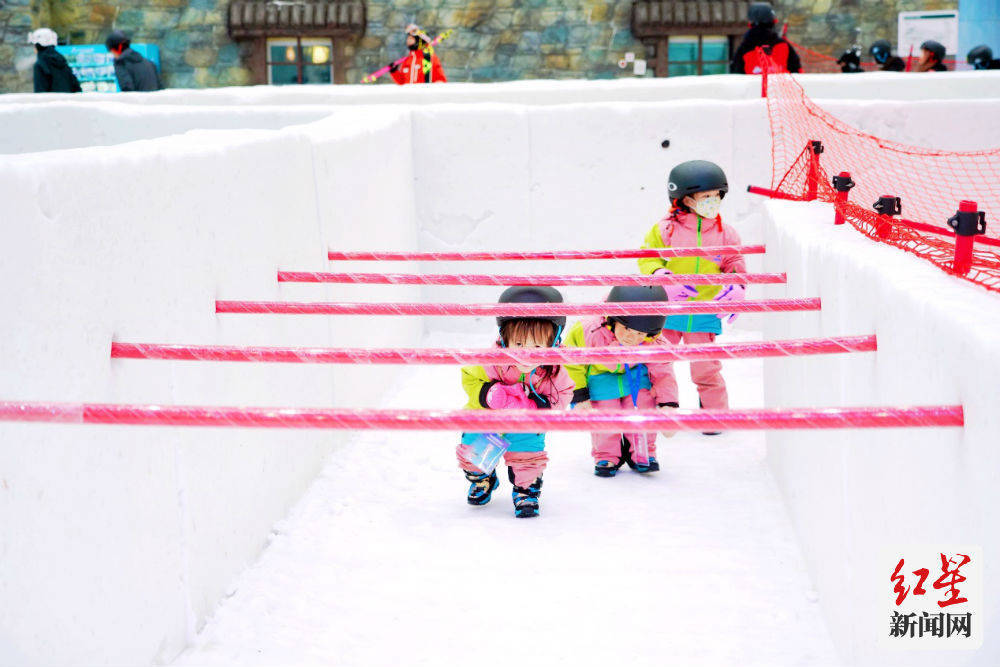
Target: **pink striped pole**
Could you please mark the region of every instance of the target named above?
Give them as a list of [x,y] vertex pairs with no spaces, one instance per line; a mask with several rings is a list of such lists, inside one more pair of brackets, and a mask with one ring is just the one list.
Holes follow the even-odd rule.
[[216,313],[362,315],[463,316],[545,317],[575,315],[600,315],[611,316],[632,314],[643,315],[709,314],[730,313],[807,311],[821,310],[821,303],[819,298],[747,301],[662,303],[641,302],[577,304],[567,303],[502,304],[422,303],[361,303],[237,301],[216,300]]
[[230,362],[326,363],[338,364],[515,365],[553,365],[586,363],[612,365],[623,363],[658,363],[676,361],[796,356],[877,351],[876,336],[854,336],[756,342],[721,345],[706,344],[675,346],[645,346],[623,347],[515,349],[509,348],[469,349],[425,348],[374,349],[356,348],[248,347],[201,345],[140,344],[112,342],[111,358]]
[[0,402],[0,421],[20,421],[65,423],[274,428],[316,428],[346,430],[433,430],[485,432],[531,432],[564,431],[615,432],[642,430],[650,431],[879,428],[904,427],[964,426],[964,414],[961,406],[823,408],[735,410],[617,411],[463,410],[439,411],[395,410],[364,410],[329,408],[289,408]]
[[366,251],[328,251],[328,259],[343,261],[499,261],[522,260],[576,260],[661,258],[748,254],[761,254],[765,252],[765,245],[749,245],[731,246],[709,246],[696,248],[628,249],[614,250],[552,251],[474,252],[425,252],[391,251],[380,252]]
[[277,271],[277,282],[360,284],[447,285],[473,285],[506,286],[512,285],[575,286],[656,285],[688,284],[693,285],[767,284],[778,284],[788,282],[785,273],[740,273],[641,275],[505,275],[459,274],[346,273]]

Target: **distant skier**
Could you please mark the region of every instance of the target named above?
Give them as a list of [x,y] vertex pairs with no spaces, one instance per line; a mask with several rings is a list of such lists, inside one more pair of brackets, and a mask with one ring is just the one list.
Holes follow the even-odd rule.
[[435,83],[447,81],[443,68],[431,45],[432,39],[415,24],[410,24],[406,29],[406,45],[410,52],[406,60],[400,65],[393,63],[390,67],[390,73],[394,81],[400,85],[419,83]]
[[105,42],[107,50],[114,55],[114,69],[121,92],[142,91],[156,91],[162,88],[160,77],[155,64],[132,49],[130,37],[117,30],[110,33]]
[[[489,442],[499,441],[506,450],[503,456],[508,468],[508,477],[513,486],[512,496],[516,518],[537,517],[543,473],[548,460],[544,433],[513,433],[491,434],[464,433],[456,452],[459,463],[470,483],[467,500],[470,505],[485,505],[500,482],[493,466],[486,470],[474,464],[490,446]],[[560,366],[511,365],[467,366],[462,368],[462,385],[469,398],[466,408],[499,410],[510,409],[561,409],[569,406],[573,393],[573,383],[565,369]],[[566,321],[565,316],[545,318],[498,317],[499,335],[496,346],[513,350],[558,347]],[[554,287],[509,287],[500,296],[499,303],[559,303],[564,299]]]
[[864,71],[861,66],[860,47],[853,47],[844,51],[836,62],[841,68],[841,73],[859,73]]
[[921,55],[917,65],[917,71],[921,72],[938,71],[948,71],[948,69],[943,63],[946,51],[944,46],[938,42],[933,40],[926,40],[920,45]]
[[993,52],[989,46],[984,44],[975,47],[968,52],[967,57],[967,63],[971,65],[977,70],[996,70],[1000,69],[1000,59],[993,59]]
[[[728,191],[727,176],[717,164],[702,160],[682,162],[672,169],[667,180],[671,209],[668,215],[649,230],[642,248],[693,247],[741,244],[739,236],[733,228],[723,223],[719,211],[722,200]],[[648,258],[637,260],[642,274],[711,274],[746,272],[743,255],[717,255],[709,257]],[[701,315],[675,315],[666,318],[663,337],[673,344],[712,343],[722,330],[721,321],[727,314],[705,314]],[[691,377],[698,390],[701,407],[713,409],[728,409],[728,396],[725,382],[721,374],[721,362],[715,361],[693,361],[690,365]],[[745,285],[671,285],[666,289],[670,302],[739,301],[745,298]],[[667,364],[669,375],[669,390],[657,400],[676,403],[678,394],[671,364]],[[728,315],[730,322],[736,315]]]
[[754,50],[760,46],[781,70],[796,73],[801,72],[801,64],[798,54],[787,40],[779,35],[776,30],[776,17],[771,4],[764,2],[755,2],[750,5],[748,12],[749,29],[744,35],[731,63],[730,72],[740,74],[760,74],[760,65]]
[[41,28],[29,33],[28,42],[34,44],[37,54],[37,59],[33,69],[34,87],[34,92],[39,93],[55,92],[70,93],[82,92],[80,83],[63,55],[59,53],[55,48],[58,42],[57,34],[49,28]]
[[[626,409],[677,408],[676,383],[671,388],[672,374],[668,364],[640,364],[606,366],[597,364],[567,364],[566,368],[575,385],[573,397],[575,409],[621,410]],[[666,318],[661,315],[626,315],[606,317],[597,316],[578,322],[570,330],[565,344],[569,347],[591,347],[655,345],[670,345],[660,334]],[[613,478],[624,463],[640,474],[659,471],[660,466],[656,458],[656,433],[601,433],[591,433],[595,476]],[[662,286],[617,286],[612,288],[607,298],[608,303],[640,301],[647,302],[666,302],[668,296]]]
[[869,49],[869,53],[882,71],[896,71],[903,72],[906,68],[905,62],[897,56],[892,55],[892,45],[888,40],[880,39],[872,43]]

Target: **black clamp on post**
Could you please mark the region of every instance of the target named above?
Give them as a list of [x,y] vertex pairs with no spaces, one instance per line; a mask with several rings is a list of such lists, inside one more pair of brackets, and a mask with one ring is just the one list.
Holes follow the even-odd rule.
[[821,141],[817,140],[811,140],[810,142],[812,154],[818,155],[824,152],[824,147]]
[[873,204],[874,210],[881,215],[890,216],[901,215],[901,198],[888,195],[883,195],[878,201]]
[[966,201],[962,201],[956,214],[947,220],[948,225],[954,230],[957,236],[972,236],[980,234],[985,234],[986,228],[985,211],[977,211],[975,203]]
[[849,190],[856,186],[856,184],[847,172],[842,172],[841,174],[833,176],[832,181],[832,185],[837,192],[849,192]]
[[875,232],[879,239],[888,239],[892,231],[892,223],[886,220],[891,220],[892,216],[901,215],[901,198],[888,195],[883,195],[879,200],[874,203],[873,207],[876,212],[880,214],[878,219],[875,224]]

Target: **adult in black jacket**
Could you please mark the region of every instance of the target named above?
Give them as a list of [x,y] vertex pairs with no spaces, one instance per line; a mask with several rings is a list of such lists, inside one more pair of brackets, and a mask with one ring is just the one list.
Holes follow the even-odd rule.
[[906,67],[905,63],[900,57],[892,55],[892,47],[889,41],[884,39],[879,39],[872,44],[869,50],[870,54],[882,71],[904,71]]
[[750,5],[748,12],[749,29],[744,35],[731,63],[730,72],[739,74],[758,73],[753,71],[756,61],[753,53],[758,46],[764,49],[778,65],[790,72],[797,73],[801,71],[801,62],[795,50],[787,40],[777,34],[775,27],[776,17],[770,4],[765,2],[755,2]]
[[28,39],[36,47],[37,57],[33,70],[34,86],[34,92],[39,93],[53,92],[72,93],[81,92],[81,85],[63,55],[56,51],[57,37],[55,32],[47,28],[41,28],[30,33]]
[[161,82],[155,65],[135,51],[130,48],[130,38],[120,31],[113,31],[106,40],[106,47],[114,56],[114,67],[120,90],[124,92],[135,91],[154,91],[162,89]]

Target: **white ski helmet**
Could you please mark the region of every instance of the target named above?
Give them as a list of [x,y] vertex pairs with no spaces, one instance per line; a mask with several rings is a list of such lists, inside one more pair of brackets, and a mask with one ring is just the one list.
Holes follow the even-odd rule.
[[28,34],[28,43],[35,44],[45,47],[50,46],[56,46],[58,42],[58,38],[57,33],[49,28],[39,28]]

